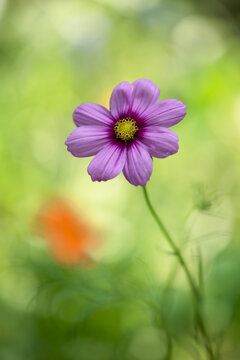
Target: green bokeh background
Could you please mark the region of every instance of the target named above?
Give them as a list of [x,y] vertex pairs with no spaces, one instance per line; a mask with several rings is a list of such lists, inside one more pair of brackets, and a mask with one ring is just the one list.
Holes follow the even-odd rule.
[[[238,1],[220,1],[122,0],[70,0],[40,1],[0,0],[0,304],[0,360],[130,360],[205,359],[206,355],[195,330],[192,301],[184,275],[146,208],[141,188],[130,185],[122,175],[106,183],[93,183],[87,173],[88,159],[73,158],[66,150],[65,139],[74,128],[71,112],[82,102],[94,102],[107,106],[112,88],[122,81],[133,81],[139,78],[150,78],[160,87],[161,99],[176,98],[187,104],[187,117],[174,128],[180,139],[180,153],[163,160],[155,159],[153,173],[148,185],[149,193],[158,212],[183,251],[197,282],[202,267],[205,316],[216,348],[222,359],[235,360],[240,358],[239,338],[240,334],[240,196],[240,5]],[[101,244],[91,253],[96,265],[88,269],[80,267],[66,268],[55,262],[42,238],[33,229],[34,218],[45,201],[56,195],[63,197],[88,219],[101,237]]]

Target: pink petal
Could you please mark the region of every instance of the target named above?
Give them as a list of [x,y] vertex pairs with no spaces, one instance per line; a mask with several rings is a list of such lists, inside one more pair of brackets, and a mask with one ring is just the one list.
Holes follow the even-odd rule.
[[131,109],[132,113],[137,115],[139,116],[150,106],[154,104],[158,101],[160,95],[160,91],[158,87],[150,80],[146,79],[140,79],[133,82],[132,104]]
[[123,118],[129,115],[129,111],[131,103],[133,86],[129,83],[127,82],[123,82],[119,84],[113,89],[113,91],[110,100],[110,109],[113,116],[116,120],[122,119]]
[[179,122],[185,117],[186,113],[186,105],[180,101],[173,99],[169,99],[161,101],[160,102],[152,106],[145,112],[144,117],[146,122],[144,123],[148,126],[149,125],[153,125],[166,127],[170,127],[177,124]]
[[178,143],[179,140],[177,134],[171,130],[163,127],[153,126],[149,126],[144,129],[141,135],[141,140],[147,147],[151,156],[159,158],[164,158],[168,156],[172,155],[177,152],[179,148]]
[[126,159],[126,146],[118,144],[112,143],[108,143],[94,158],[90,163],[88,167],[88,172],[92,179],[92,181],[105,181],[113,178],[120,174],[124,166]]
[[84,103],[76,108],[73,114],[73,119],[75,123],[77,126],[88,125],[111,125],[115,122],[109,110],[102,106],[97,104],[91,103]]
[[126,163],[123,170],[123,174],[130,183],[136,186],[140,185],[144,187],[149,180],[152,172],[152,160],[145,146],[138,141],[135,141],[128,147],[127,152],[127,158]]
[[67,150],[77,157],[86,157],[94,155],[98,153],[110,140],[110,136],[111,136],[109,128],[104,126],[82,126],[77,128],[70,134],[65,143],[67,146]]

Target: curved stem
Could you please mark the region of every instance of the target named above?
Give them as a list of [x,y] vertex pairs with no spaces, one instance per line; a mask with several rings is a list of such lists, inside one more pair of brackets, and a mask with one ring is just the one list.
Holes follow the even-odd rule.
[[144,197],[150,212],[157,224],[163,234],[177,257],[185,273],[191,289],[196,303],[195,307],[196,309],[196,317],[199,329],[204,339],[206,349],[210,360],[216,360],[212,347],[210,339],[207,331],[205,325],[201,309],[201,294],[198,289],[192,276],[185,260],[182,254],[169,233],[159,217],[153,207],[150,201],[147,190],[146,185],[143,189]]

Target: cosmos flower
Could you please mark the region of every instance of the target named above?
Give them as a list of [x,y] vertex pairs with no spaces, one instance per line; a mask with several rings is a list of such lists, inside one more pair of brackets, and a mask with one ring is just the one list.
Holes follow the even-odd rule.
[[66,201],[60,198],[53,198],[42,208],[37,219],[40,230],[49,247],[51,253],[58,262],[64,265],[70,266],[79,264],[86,265],[92,262],[90,258],[89,251],[95,247],[96,243],[96,239],[93,231],[90,225],[83,220]]
[[114,178],[123,171],[124,176],[131,184],[145,186],[150,178],[152,171],[152,157],[161,158],[165,158],[177,152],[178,150],[178,137],[173,131],[168,128],[176,124],[183,119],[186,114],[186,106],[180,101],[173,99],[169,99],[158,102],[160,94],[159,88],[150,80],[146,79],[139,79],[131,84],[127,82],[123,82],[116,86],[113,91],[110,100],[110,111],[101,105],[90,103],[85,103],[76,108],[73,114],[73,118],[77,128],[69,136],[66,141],[68,151],[77,157],[86,157],[95,155],[88,167],[88,171],[93,181],[105,181]]

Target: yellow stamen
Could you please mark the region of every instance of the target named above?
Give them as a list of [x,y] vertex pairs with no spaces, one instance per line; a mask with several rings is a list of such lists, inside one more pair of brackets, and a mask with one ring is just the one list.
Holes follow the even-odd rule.
[[117,121],[114,127],[115,135],[118,138],[126,142],[134,138],[135,133],[137,132],[138,128],[135,121],[131,118],[128,118],[128,117],[121,120]]

